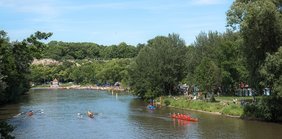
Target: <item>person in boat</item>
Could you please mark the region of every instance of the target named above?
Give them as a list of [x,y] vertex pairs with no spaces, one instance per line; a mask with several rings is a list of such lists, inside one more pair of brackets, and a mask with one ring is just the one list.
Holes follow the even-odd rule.
[[31,110],[27,112],[27,114],[28,116],[32,116],[33,115],[33,111]]
[[176,118],[176,113],[173,113],[172,116],[174,118]]
[[186,114],[181,114],[181,117],[184,118],[186,117]]
[[185,119],[190,120],[191,117],[189,115],[185,114],[184,117]]
[[88,110],[87,115],[88,117],[93,118],[94,116],[93,112],[89,111]]
[[178,113],[177,112],[176,118],[180,118],[180,114]]
[[153,100],[152,97],[149,101],[150,105],[153,105]]

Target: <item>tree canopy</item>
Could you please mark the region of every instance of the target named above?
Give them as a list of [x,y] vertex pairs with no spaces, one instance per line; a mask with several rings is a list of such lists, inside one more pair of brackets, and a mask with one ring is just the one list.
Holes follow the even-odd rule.
[[149,40],[148,43],[140,52],[133,63],[131,64],[131,68],[129,72],[130,80],[130,85],[135,94],[143,98],[156,97],[162,95],[177,94],[177,86],[181,80],[185,77],[185,71],[186,67],[185,62],[186,51],[187,47],[185,46],[185,42],[176,34],[169,34],[168,37],[162,36],[158,36],[153,39]]
[[135,47],[136,46],[129,45],[124,42],[123,42],[118,45],[105,46],[94,43],[82,42],[84,43],[68,42],[64,42],[52,41],[48,43],[48,48],[43,51],[43,57],[45,58],[49,58],[57,60],[66,60],[71,59],[75,60],[90,59],[105,59],[107,60],[115,58],[131,58],[135,57],[138,53],[140,49],[139,48],[138,50],[139,46]]
[[234,29],[239,29],[240,32],[243,39],[243,46],[244,44],[243,51],[247,59],[248,66],[250,78],[249,79],[251,85],[257,88],[261,79],[259,72],[259,68],[263,63],[267,55],[266,53],[274,54],[272,53],[277,52],[278,48],[282,46],[282,23],[281,0],[236,0],[232,5],[227,14],[227,19],[228,25]]
[[37,32],[26,39],[20,42],[10,42],[6,32],[0,31],[0,69],[0,103],[4,103],[18,99],[21,94],[25,93],[29,90],[30,86],[29,82],[30,82],[29,75],[30,77],[30,65],[34,58],[40,58],[41,53],[46,45],[39,40],[45,40],[50,37],[52,33]]

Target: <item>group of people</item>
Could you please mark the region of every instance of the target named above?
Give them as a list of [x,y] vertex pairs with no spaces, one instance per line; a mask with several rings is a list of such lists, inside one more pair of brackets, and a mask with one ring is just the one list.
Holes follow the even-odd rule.
[[181,114],[177,113],[178,114],[174,113],[169,115],[171,116],[169,117],[180,119],[187,119],[188,120],[192,118],[190,116],[185,114]]

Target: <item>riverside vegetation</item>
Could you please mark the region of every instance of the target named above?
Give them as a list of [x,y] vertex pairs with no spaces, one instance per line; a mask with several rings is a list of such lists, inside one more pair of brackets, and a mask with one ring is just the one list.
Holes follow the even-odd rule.
[[188,99],[184,97],[166,97],[162,98],[164,99],[163,105],[177,108],[193,110],[208,112],[210,113],[224,115],[235,117],[241,117],[243,114],[243,107],[240,106],[240,104],[234,103],[232,101],[228,101],[226,98],[222,99],[221,97],[216,97],[216,99],[221,99],[221,101],[211,102],[204,101],[198,100],[194,100]]

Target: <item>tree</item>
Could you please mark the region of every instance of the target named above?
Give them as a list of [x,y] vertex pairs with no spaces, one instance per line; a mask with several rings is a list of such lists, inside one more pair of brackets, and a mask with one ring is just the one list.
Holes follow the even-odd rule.
[[181,80],[185,77],[186,73],[186,68],[185,59],[187,48],[184,41],[176,34],[169,34],[168,37],[162,36],[158,36],[151,40],[149,40],[147,45],[143,48],[141,50],[135,60],[131,65],[132,70],[129,71],[130,80],[130,84],[134,92],[141,97],[144,98],[156,97],[162,95],[170,95],[177,94],[177,87]]
[[[5,99],[5,89],[7,86],[6,81],[5,83],[4,79],[6,76],[2,74],[2,72],[4,69],[4,63],[2,59],[3,59],[3,57],[2,53],[1,53],[0,54],[1,54],[0,57],[0,102],[4,101]],[[3,46],[8,44],[8,38],[6,37],[6,33],[4,31],[0,31],[0,52],[4,51],[3,50],[4,47],[6,46]]]
[[260,70],[260,74],[262,75],[263,79],[261,82],[262,85],[266,87],[269,87],[274,90],[272,90],[274,95],[278,95],[278,96],[282,97],[282,84],[281,86],[282,80],[282,48],[281,46],[277,52],[271,55],[268,52],[266,59],[264,63],[261,67]]
[[[211,91],[211,86],[216,87],[221,87],[224,94],[234,94],[236,85],[238,82],[243,81],[247,78],[247,72],[244,55],[242,53],[242,39],[239,33],[228,30],[224,33],[212,32],[206,33],[202,32],[196,37],[196,41],[188,49],[186,62],[188,66],[187,69],[187,76],[183,82],[188,83],[191,85],[198,83],[199,86],[202,86],[205,91]],[[214,77],[213,84],[208,84],[209,87],[207,87],[207,82],[201,79],[207,79],[209,75],[214,76],[218,76],[216,81]],[[212,73],[208,73],[209,70],[216,70],[216,72]],[[211,66],[214,68],[210,69],[207,65]],[[200,78],[202,81],[199,82]]]
[[116,82],[121,82],[122,80],[124,81],[128,78],[126,73],[125,75],[125,73],[127,69],[127,65],[129,65],[130,61],[130,59],[113,59],[107,62],[102,65],[102,69],[101,67],[97,72],[96,77],[97,75],[97,80],[99,80],[99,83],[103,84],[106,83],[114,84]]
[[221,71],[222,81],[221,85],[223,93],[229,93],[229,95],[234,95],[236,88],[237,84],[243,81],[244,83],[247,79],[248,75],[248,73],[246,65],[246,59],[243,53],[242,48],[242,38],[241,38],[239,33],[237,32],[232,32],[228,29],[226,32],[222,34],[222,39],[216,51],[218,51],[217,58],[219,63],[218,64],[220,68]]
[[266,57],[266,53],[274,54],[282,44],[282,16],[281,7],[282,3],[281,0],[236,0],[232,5],[227,14],[227,21],[228,25],[234,29],[239,29],[243,39],[244,47],[243,47],[245,55],[247,59],[250,77],[250,81],[251,85],[257,88],[258,87],[258,83],[261,79],[258,69],[263,63]]
[[211,60],[207,58],[203,58],[201,62],[197,67],[195,73],[197,79],[196,80],[200,85],[201,90],[208,92],[212,92],[214,86],[219,86],[221,82],[221,73],[219,68],[216,64],[216,63]]
[[4,121],[0,121],[0,137],[4,139],[14,139],[15,137],[9,134],[14,130],[15,127],[14,127],[10,125],[6,122]]
[[[5,76],[1,74],[2,70],[0,67],[0,102],[4,101],[5,99],[5,93],[4,92],[7,86],[6,82],[3,81],[5,77]],[[2,64],[2,62],[0,62],[1,66]]]
[[0,103],[4,103],[15,100],[20,97],[18,96],[25,93],[29,90],[30,86],[29,82],[30,80],[30,65],[33,59],[34,58],[38,58],[42,55],[41,54],[46,45],[39,40],[46,39],[52,35],[52,33],[45,33],[39,32],[39,31],[33,34],[29,37],[20,42],[16,42],[10,43],[6,34],[4,31],[1,31],[0,38],[0,53],[2,57],[3,55],[1,62],[4,64],[1,64],[2,68],[5,69],[1,73],[5,78],[0,79],[7,84],[7,86],[4,91],[4,98],[3,100],[2,98]]

